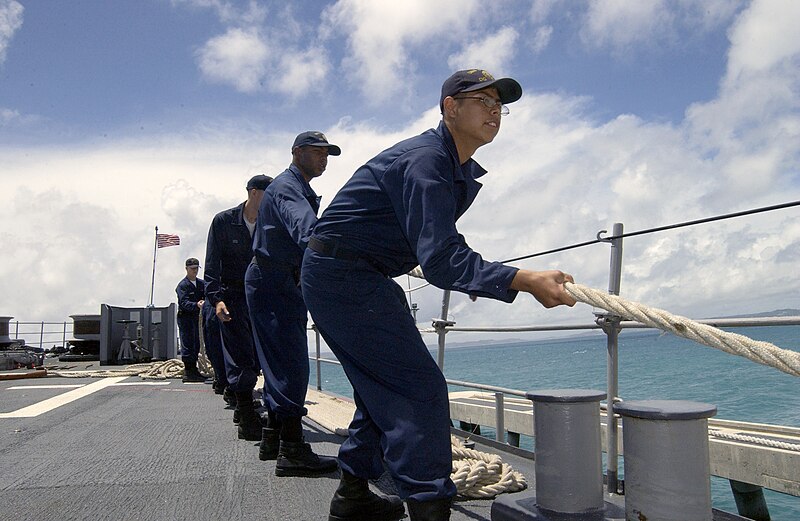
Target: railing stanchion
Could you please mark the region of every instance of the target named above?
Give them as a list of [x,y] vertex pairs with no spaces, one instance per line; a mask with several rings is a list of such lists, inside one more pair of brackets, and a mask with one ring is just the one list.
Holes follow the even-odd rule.
[[448,321],[447,318],[449,310],[450,290],[445,290],[443,294],[441,314],[440,319],[434,320],[432,325],[436,330],[438,337],[437,365],[443,372],[445,347],[445,336],[447,332],[447,326],[452,326],[456,322]]
[[41,325],[40,334],[39,347],[43,349],[43,342],[44,328],[45,322],[43,321],[42,320]]
[[[618,422],[614,414],[614,401],[618,394],[618,337],[620,329],[621,317],[604,313],[598,320],[607,336],[607,477],[607,491],[614,494],[618,493],[618,459],[617,440]],[[619,295],[621,278],[623,245],[622,241],[623,223],[614,223],[611,242],[609,285],[609,294]]]
[[495,438],[497,442],[505,443],[504,409],[504,394],[501,392],[495,392],[495,403],[496,417],[495,421],[496,433]]
[[316,367],[316,387],[318,391],[322,391],[321,378],[321,363],[320,358],[321,354],[320,339],[320,334],[314,323],[311,328],[314,330],[315,336],[316,360],[315,359]]

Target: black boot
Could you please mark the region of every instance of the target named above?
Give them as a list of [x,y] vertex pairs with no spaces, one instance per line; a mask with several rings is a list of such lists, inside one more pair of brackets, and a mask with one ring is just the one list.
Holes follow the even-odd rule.
[[184,357],[182,360],[184,364],[184,374],[182,378],[182,382],[204,382],[207,380],[200,373],[197,368],[195,359],[194,361]]
[[224,392],[227,387],[226,383],[221,381],[216,378],[215,378],[212,383],[212,387],[214,391],[215,394],[224,395]]
[[407,504],[410,517],[410,521],[449,521],[450,517],[450,508],[452,500],[448,498],[429,501],[416,501],[412,499],[407,500]]
[[232,407],[236,406],[237,402],[235,393],[228,387],[226,386],[223,391],[222,396],[223,394],[223,399],[226,403],[228,405]]
[[309,477],[331,473],[338,468],[338,462],[335,457],[323,456],[319,456],[312,451],[310,444],[303,442],[292,442],[281,440],[280,443],[276,463],[275,475],[280,477],[287,476],[305,476]]
[[359,478],[343,470],[340,484],[331,501],[330,508],[329,521],[395,521],[403,518],[405,514],[402,500],[397,496],[388,496],[381,494],[376,494],[370,490],[366,479]]
[[237,407],[234,413],[234,423],[237,419],[236,416],[238,411],[238,438],[250,441],[260,441],[262,436],[262,428],[261,419],[255,409],[251,391],[236,392],[237,403]]
[[279,429],[267,427],[262,428],[262,435],[259,452],[259,459],[264,461],[277,459],[280,441],[279,438]]

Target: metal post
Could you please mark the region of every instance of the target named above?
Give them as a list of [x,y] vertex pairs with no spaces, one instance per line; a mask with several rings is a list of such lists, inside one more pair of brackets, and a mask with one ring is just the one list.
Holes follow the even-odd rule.
[[454,324],[454,322],[448,321],[447,318],[449,310],[450,290],[445,290],[443,294],[441,314],[439,320],[434,321],[433,326],[436,328],[438,337],[438,343],[437,364],[439,369],[443,371],[444,366],[445,336],[447,332],[446,327]]
[[[616,316],[606,316],[604,330],[607,336],[607,436],[607,492],[616,494],[618,490],[618,461],[617,438],[618,422],[614,413],[614,400],[618,395],[618,341],[620,317]],[[614,223],[611,242],[610,268],[609,279],[609,294],[619,295],[621,280],[623,246],[622,241],[623,223]]]
[[495,427],[496,433],[495,440],[502,443],[505,442],[504,411],[504,396],[502,392],[495,392],[495,410],[496,410]]
[[627,520],[680,521],[712,521],[708,428],[708,418],[716,414],[717,408],[710,404],[672,400],[650,400],[632,401],[625,400],[614,406],[623,419],[624,432],[625,510]]
[[746,517],[755,521],[770,521],[770,516],[766,501],[764,496],[762,487],[755,485],[730,479],[729,481],[739,515]]
[[45,324],[43,320],[41,323],[40,336],[39,347],[42,348],[43,348],[43,344],[44,326]]
[[320,334],[315,325],[312,325],[312,329],[313,329],[315,333],[316,355],[316,389],[321,392],[322,389],[321,381],[321,377],[320,344]]
[[63,329],[62,344],[62,348],[66,348],[66,343],[67,321],[63,322]]

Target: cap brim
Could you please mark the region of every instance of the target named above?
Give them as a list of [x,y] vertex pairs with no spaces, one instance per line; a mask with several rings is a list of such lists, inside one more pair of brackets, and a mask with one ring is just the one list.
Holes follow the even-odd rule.
[[503,104],[512,103],[520,99],[522,95],[522,89],[519,83],[515,80],[511,78],[501,78],[496,80],[480,83],[463,90],[462,92],[469,92],[481,90],[491,87],[493,87],[497,89],[500,100]]
[[308,145],[310,146],[327,147],[328,149],[329,155],[335,156],[339,156],[341,154],[341,150],[340,147],[336,146],[337,145],[320,143],[318,144]]
[[292,148],[292,150],[305,146],[325,147],[328,148],[329,155],[335,156],[339,156],[341,153],[341,149],[337,146],[332,144],[318,143],[307,143],[305,144],[297,145]]

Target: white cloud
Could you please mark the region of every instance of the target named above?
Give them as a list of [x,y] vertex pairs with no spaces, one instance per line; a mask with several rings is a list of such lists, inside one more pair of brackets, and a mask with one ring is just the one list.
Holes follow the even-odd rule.
[[414,63],[409,57],[409,51],[416,50],[431,53],[441,49],[444,43],[458,42],[464,38],[470,19],[481,4],[473,0],[468,1],[448,0],[433,2],[426,0],[409,0],[402,2],[375,2],[371,0],[341,0],[324,12],[321,33],[323,37],[338,34],[346,35],[348,40],[348,56],[343,62],[355,85],[373,102],[392,94],[402,93],[414,71]]
[[749,9],[745,11],[730,30],[729,35],[732,44],[729,56],[728,71],[726,81],[731,83],[744,74],[754,74],[782,66],[798,68],[798,54],[800,54],[800,40],[797,36],[797,28],[800,21],[800,3],[790,0],[762,1],[754,1]]
[[18,2],[14,0],[0,0],[0,65],[5,61],[8,47],[15,33],[23,25],[23,17],[24,7]]
[[458,54],[448,58],[448,65],[451,70],[458,70],[473,67],[477,64],[498,76],[508,69],[507,63],[513,56],[518,35],[517,31],[510,27],[504,27],[492,35],[488,36],[484,39],[470,43]]
[[633,45],[652,43],[671,36],[671,29],[674,22],[674,15],[664,0],[633,2],[622,0],[599,0],[589,4],[581,37],[587,47],[596,48],[608,47],[615,53],[627,52]]
[[538,25],[544,23],[559,3],[564,3],[560,0],[534,0],[530,10],[530,18],[534,25]]
[[800,142],[800,102],[795,94],[800,88],[800,46],[792,36],[784,33],[800,23],[800,8],[793,2],[759,1],[743,12],[729,32],[731,43],[727,73],[721,82],[718,98],[708,103],[692,105],[687,112],[686,123],[694,141],[703,144],[705,153],[719,163],[720,197],[727,202],[767,190],[777,193],[789,193],[800,184],[800,158],[793,143]]
[[222,35],[212,38],[198,51],[197,56],[200,68],[204,74],[214,81],[231,84],[238,90],[244,92],[254,92],[260,88],[267,70],[267,60],[269,56],[269,48],[255,29],[248,29],[232,28]]
[[583,20],[583,26],[580,33],[584,45],[590,49],[607,49],[620,58],[643,50],[663,49],[680,45],[682,41],[694,38],[698,35],[715,29],[728,22],[740,7],[741,1],[713,0],[706,2],[687,0],[672,2],[665,0],[636,1],[618,0],[599,0],[590,3]]
[[529,43],[534,54],[539,54],[548,46],[553,32],[553,26],[541,26],[536,29],[533,40]]
[[172,0],[172,4],[176,6],[186,5],[192,7],[202,9],[210,9],[215,12],[220,21],[228,25],[237,26],[251,26],[260,24],[265,20],[267,13],[266,8],[254,0],[249,0],[246,4],[242,6],[232,2],[221,0]]
[[279,68],[281,72],[274,77],[270,79],[270,85],[272,90],[286,95],[293,98],[299,98],[314,90],[320,90],[330,69],[330,64],[323,48],[311,48],[304,52],[295,52],[285,51],[281,56]]
[[222,23],[228,26],[226,33],[210,38],[196,54],[198,64],[202,73],[212,81],[231,85],[241,92],[249,93],[262,92],[267,90],[294,98],[300,98],[313,91],[321,90],[330,67],[327,52],[311,40],[306,49],[297,48],[296,41],[310,41],[305,35],[311,26],[300,21],[294,16],[292,4],[288,4],[268,19],[266,8],[251,0],[243,10],[229,3],[216,0],[187,0],[181,3],[213,9]]

